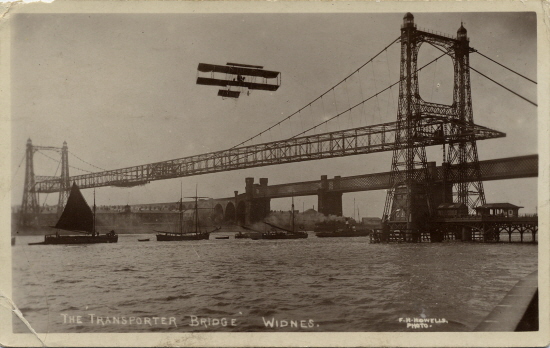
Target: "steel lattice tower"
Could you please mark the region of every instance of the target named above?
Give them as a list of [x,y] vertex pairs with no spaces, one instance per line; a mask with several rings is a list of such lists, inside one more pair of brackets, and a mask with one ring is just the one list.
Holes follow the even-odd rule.
[[34,190],[35,183],[34,164],[33,158],[34,154],[34,150],[31,139],[29,137],[26,147],[26,161],[25,178],[22,202],[19,220],[19,226],[28,226],[36,223],[36,218],[39,211],[38,200],[37,194]]
[[[437,203],[453,201],[453,194],[456,202],[464,203],[471,209],[485,201],[478,159],[475,135],[469,136],[469,129],[474,125],[472,109],[469,63],[470,47],[465,28],[461,25],[456,38],[449,37],[417,29],[412,13],[406,13],[401,31],[401,54],[398,111],[398,130],[395,137],[396,147],[393,154],[390,180],[392,188],[388,191],[383,217],[398,228],[416,229],[433,214]],[[420,47],[424,43],[430,44],[452,57],[454,69],[453,105],[447,105],[425,102],[420,96],[418,84],[417,58]],[[448,181],[458,183],[437,188],[433,186],[425,149],[425,139],[444,138],[444,156],[445,176]],[[436,120],[446,120],[445,125],[433,132],[426,132]]]
[[69,166],[68,163],[68,149],[66,141],[64,141],[63,146],[61,150],[61,169],[60,186],[58,203],[57,210],[57,214],[61,215],[70,192]]
[[[446,162],[448,166],[447,178],[460,183],[454,184],[453,192],[456,194],[456,202],[466,204],[470,210],[478,206],[485,204],[485,198],[479,164],[476,141],[474,137],[470,136],[468,140],[459,142],[449,142],[446,148],[447,152]],[[457,33],[458,43],[454,45],[454,73],[455,79],[453,97],[453,105],[456,109],[459,127],[449,127],[449,131],[450,135],[459,135],[461,138],[465,132],[466,126],[474,124],[471,94],[469,59],[470,48],[466,30],[462,24]]]
[[[57,210],[57,214],[60,215],[68,198],[70,190],[70,183],[68,157],[68,148],[65,141],[62,148],[43,146],[33,146],[31,139],[28,138],[26,150],[26,162],[25,179],[21,209],[19,217],[19,226],[29,226],[38,224],[38,216],[40,209],[38,199],[38,193],[36,190],[36,185],[42,182],[48,182],[50,186],[59,192],[59,196]],[[48,150],[57,152],[61,154],[61,173],[60,177],[36,176],[34,170],[34,153],[39,150]]]
[[418,221],[421,214],[429,211],[429,197],[426,182],[428,171],[425,145],[421,142],[417,142],[417,136],[421,133],[422,119],[418,88],[417,58],[421,42],[418,37],[413,15],[408,12],[404,19],[404,23],[401,29],[401,55],[398,112],[397,118],[398,124],[398,129],[395,135],[396,148],[393,153],[390,181],[391,179],[392,188],[388,193],[385,206],[384,218],[394,222],[398,221],[407,228],[413,228],[414,222]]

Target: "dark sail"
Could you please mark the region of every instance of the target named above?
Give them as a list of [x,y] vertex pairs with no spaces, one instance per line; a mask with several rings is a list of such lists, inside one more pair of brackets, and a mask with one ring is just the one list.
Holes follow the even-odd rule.
[[54,227],[60,229],[72,231],[79,231],[93,233],[93,215],[92,211],[86,202],[80,191],[78,186],[74,183],[71,189],[70,195],[64,210],[58,222]]

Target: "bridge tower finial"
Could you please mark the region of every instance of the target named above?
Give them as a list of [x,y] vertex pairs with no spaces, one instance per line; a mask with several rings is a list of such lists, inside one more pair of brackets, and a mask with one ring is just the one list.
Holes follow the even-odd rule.
[[405,28],[409,28],[414,27],[414,16],[411,14],[413,13],[407,12],[403,19],[403,27]]
[[464,28],[463,23],[462,21],[460,27],[457,31],[457,39],[461,41],[466,40],[467,40],[467,30]]

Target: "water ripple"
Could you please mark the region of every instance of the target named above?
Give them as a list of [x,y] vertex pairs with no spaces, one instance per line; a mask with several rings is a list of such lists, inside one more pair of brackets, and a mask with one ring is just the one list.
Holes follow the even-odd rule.
[[[537,246],[522,245],[457,243],[381,245],[369,244],[366,239],[348,238],[330,241],[313,238],[303,241],[260,241],[250,242],[231,239],[223,242],[161,243],[136,243],[136,236],[121,235],[118,244],[93,247],[48,248],[28,247],[23,243],[13,248],[13,298],[37,332],[154,332],[213,331],[209,328],[193,328],[186,324],[191,315],[212,318],[238,318],[239,326],[219,328],[215,331],[274,331],[265,326],[262,318],[275,318],[279,320],[312,320],[319,325],[310,331],[407,331],[406,327],[398,322],[397,318],[426,316],[446,318],[450,323],[429,330],[450,331],[470,331],[487,315],[517,281],[537,268]],[[181,325],[174,327],[63,325],[59,312],[86,316],[90,313],[107,316],[176,317]],[[24,327],[17,327],[15,331],[26,332]]]

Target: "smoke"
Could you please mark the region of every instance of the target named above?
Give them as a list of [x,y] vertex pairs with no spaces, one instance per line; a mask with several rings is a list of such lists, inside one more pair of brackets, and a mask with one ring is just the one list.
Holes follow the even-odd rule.
[[[295,212],[294,217],[294,224],[296,229],[314,230],[316,224],[331,221],[345,222],[347,218],[341,216],[329,215],[328,216],[311,209],[303,213]],[[292,227],[292,215],[291,211],[273,211],[266,217],[265,221],[278,226],[289,229]]]
[[[96,214],[97,229],[102,233],[106,231],[114,230],[118,233],[152,233],[156,231],[160,231],[175,232],[179,230],[180,213],[176,211],[143,211],[134,213],[120,213],[116,212]],[[216,225],[212,219],[210,211],[204,210],[199,210],[199,224],[201,229],[212,230]],[[193,211],[185,211],[183,214],[183,222],[184,230],[194,230],[194,215]]]

